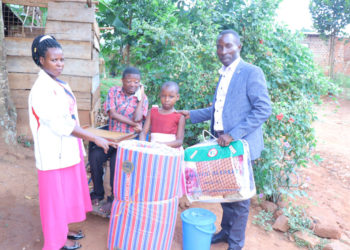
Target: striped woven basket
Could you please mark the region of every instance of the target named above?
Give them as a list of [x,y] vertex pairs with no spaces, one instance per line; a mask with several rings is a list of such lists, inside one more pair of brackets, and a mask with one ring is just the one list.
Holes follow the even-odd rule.
[[160,249],[165,250],[170,249],[173,237],[176,221],[178,206],[178,198],[174,198],[166,201],[150,202],[129,202],[114,200],[112,207],[109,229],[108,242],[108,249],[118,249],[127,250],[131,249],[140,250]]
[[141,202],[148,201],[159,201],[171,199],[177,196],[180,185],[181,177],[181,165],[183,161],[183,152],[161,144],[134,140],[130,140],[121,142],[118,147],[114,183],[114,195],[116,200]]

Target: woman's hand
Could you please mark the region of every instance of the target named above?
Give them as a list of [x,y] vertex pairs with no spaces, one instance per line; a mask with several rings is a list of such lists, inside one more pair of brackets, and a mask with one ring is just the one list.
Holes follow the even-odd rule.
[[117,143],[115,142],[109,141],[101,137],[97,136],[96,136],[92,133],[84,129],[77,125],[76,125],[73,130],[72,133],[73,136],[86,140],[94,142],[95,144],[103,149],[106,154],[108,153],[109,147],[110,146],[117,148]]
[[109,149],[109,146],[111,146],[115,148],[117,148],[117,143],[115,142],[109,141],[101,137],[95,137],[94,142],[95,144],[103,149],[105,154],[107,154]]

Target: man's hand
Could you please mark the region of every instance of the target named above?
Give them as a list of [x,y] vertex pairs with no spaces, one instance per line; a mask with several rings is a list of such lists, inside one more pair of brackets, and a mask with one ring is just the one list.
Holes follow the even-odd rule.
[[140,133],[142,130],[142,126],[138,123],[137,122],[135,126],[133,126],[134,130],[136,133]]
[[187,110],[178,110],[177,113],[179,113],[183,115],[184,115],[185,119],[189,119],[190,117],[190,112]]
[[144,89],[144,85],[140,84],[142,85],[140,85],[141,97],[144,97],[145,94]]
[[222,136],[221,134],[217,140],[218,144],[223,147],[227,146],[233,141],[233,137],[232,139],[231,135],[227,134],[223,134]]

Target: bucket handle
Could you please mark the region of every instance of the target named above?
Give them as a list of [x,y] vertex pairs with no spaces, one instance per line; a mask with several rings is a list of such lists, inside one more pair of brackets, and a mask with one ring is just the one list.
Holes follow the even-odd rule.
[[214,224],[212,224],[212,228],[210,229],[206,229],[201,227],[197,225],[196,224],[195,228],[202,232],[209,234],[213,234],[216,230],[216,228]]

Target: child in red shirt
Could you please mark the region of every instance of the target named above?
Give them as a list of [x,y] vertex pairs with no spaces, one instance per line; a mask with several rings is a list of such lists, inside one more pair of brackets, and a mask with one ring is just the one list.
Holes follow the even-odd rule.
[[[182,146],[184,137],[185,123],[185,119],[183,115],[179,113],[177,113],[174,107],[175,103],[179,100],[179,88],[177,83],[170,81],[163,83],[161,89],[160,96],[161,104],[161,108],[156,107],[152,107],[149,111],[147,115],[145,123],[142,131],[139,136],[139,140],[145,140],[148,132],[151,131],[150,136],[151,142],[155,142],[165,144],[168,146],[182,150],[183,150]],[[184,198],[180,200],[180,207],[189,206],[189,202]],[[179,193],[179,196],[183,196],[184,190],[183,186]]]
[[166,145],[174,148],[178,148],[182,147],[184,137],[185,119],[183,115],[176,112],[174,106],[177,100],[179,100],[179,89],[178,84],[174,82],[168,81],[163,84],[161,88],[160,98],[161,100],[162,108],[154,107],[148,112],[144,126],[142,131],[139,136],[140,140],[145,140],[147,134],[151,129],[151,141],[166,144]]

